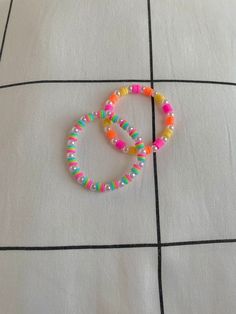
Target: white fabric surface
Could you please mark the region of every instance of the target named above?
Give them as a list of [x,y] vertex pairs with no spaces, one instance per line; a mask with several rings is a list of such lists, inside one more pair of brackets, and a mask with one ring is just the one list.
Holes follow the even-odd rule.
[[[149,158],[141,175],[125,189],[108,194],[90,193],[78,187],[67,173],[64,158],[65,137],[74,120],[82,114],[99,109],[109,93],[125,83],[44,83],[0,88],[0,143],[1,147],[0,172],[0,247],[136,244],[156,244],[157,238],[153,159]],[[162,248],[162,275],[164,312],[160,310],[158,278],[158,251],[156,247],[27,251],[0,250],[0,314],[157,314],[234,314],[236,305],[236,243],[219,244],[191,245]],[[44,80],[150,80],[148,19],[147,2],[143,0],[79,0],[14,0],[8,26],[0,67],[0,86],[21,82]],[[157,157],[158,175],[158,188],[162,242],[191,241],[235,238],[236,204],[235,184],[236,98],[236,87],[227,84],[155,83],[155,88],[166,94],[176,109],[177,125],[174,138]],[[153,63],[154,79],[176,79],[228,81],[236,82],[235,62],[236,58],[235,23],[236,2],[232,0],[151,0]],[[109,146],[98,123],[94,123],[84,133],[81,161],[88,174],[99,179],[108,179],[120,174],[132,158],[116,152]],[[150,142],[152,129],[150,100],[129,95],[121,101],[117,111],[137,127],[146,142]],[[0,39],[3,35],[10,1],[2,0],[0,4]],[[160,117],[156,111],[157,131],[160,126]]]

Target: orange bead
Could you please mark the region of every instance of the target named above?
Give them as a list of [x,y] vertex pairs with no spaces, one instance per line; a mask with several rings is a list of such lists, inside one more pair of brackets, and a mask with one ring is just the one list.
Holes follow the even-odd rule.
[[130,146],[129,149],[128,153],[131,155],[136,155],[137,154],[137,150],[135,146]]
[[110,101],[114,103],[116,103],[117,102],[119,98],[116,94],[112,94],[109,98]]
[[143,93],[147,96],[152,96],[154,91],[151,87],[145,87],[145,88]]
[[165,123],[167,125],[174,125],[175,120],[174,116],[167,116]]
[[112,139],[116,137],[117,135],[115,131],[111,130],[107,132],[106,133],[107,138]]
[[150,155],[152,151],[152,147],[150,146],[146,146],[145,148],[147,155]]

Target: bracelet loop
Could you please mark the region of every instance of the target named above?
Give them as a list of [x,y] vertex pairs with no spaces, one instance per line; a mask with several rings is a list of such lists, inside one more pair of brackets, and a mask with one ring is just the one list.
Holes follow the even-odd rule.
[[[165,127],[161,133],[152,144],[145,147],[147,154],[154,152],[156,152],[165,146],[166,142],[172,137],[174,128],[175,118],[173,110],[173,106],[167,100],[164,95],[158,93],[150,87],[146,86],[142,86],[139,84],[132,84],[134,85],[121,87],[119,90],[114,91],[105,103],[104,109],[111,117],[114,113],[115,107],[120,97],[125,96],[129,94],[144,94],[142,95],[153,97],[156,104],[160,107],[165,116]],[[105,119],[103,123],[106,136],[111,141],[118,140],[120,144],[115,146],[117,149],[130,154],[133,155],[137,154],[137,149],[133,146],[128,146],[124,141],[120,139],[115,131],[110,127],[111,119]],[[136,138],[137,131],[134,127],[129,127],[129,135]],[[127,121],[123,120],[120,125],[126,125]]]
[[[146,160],[146,154],[145,146],[138,133],[139,132],[134,133],[130,132],[130,128],[129,123],[125,120],[121,119],[118,115],[106,113],[106,111],[102,110],[100,111],[86,114],[86,115],[80,118],[76,122],[69,134],[67,140],[66,157],[69,170],[72,175],[76,181],[89,191],[93,191],[102,192],[115,190],[120,188],[124,186],[133,181],[134,178],[139,174],[143,167]],[[119,179],[115,179],[109,182],[96,182],[88,177],[84,173],[80,168],[78,159],[76,156],[77,151],[80,146],[78,144],[78,140],[81,133],[88,123],[92,122],[96,119],[100,119],[103,120],[110,121],[109,124],[112,123],[118,124],[121,128],[128,132],[129,136],[134,140],[135,144],[135,148],[137,152],[136,157],[136,162],[132,165],[131,169],[127,172]],[[115,147],[120,150],[124,149],[122,141],[111,138]],[[110,135],[109,131],[106,132]]]

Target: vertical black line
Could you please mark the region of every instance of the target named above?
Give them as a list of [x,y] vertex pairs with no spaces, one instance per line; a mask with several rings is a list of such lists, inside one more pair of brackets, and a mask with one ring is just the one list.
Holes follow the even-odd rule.
[[[159,204],[159,198],[158,183],[157,166],[156,155],[154,152],[153,157],[154,179],[155,195],[156,217],[157,239],[158,249],[157,247],[158,253],[158,285],[159,291],[160,313],[164,314],[163,290],[162,287],[162,262],[161,239],[160,221]],[[150,0],[147,0],[148,16],[149,43],[150,68],[150,73],[151,85],[152,89],[154,87],[153,74],[153,56],[152,39],[152,35],[151,12],[151,7]],[[156,130],[155,123],[155,109],[154,100],[152,96],[151,101],[152,99],[151,105],[152,103],[152,134],[153,142],[155,139]]]
[[10,3],[8,13],[6,22],[4,31],[1,45],[0,52],[0,61],[1,61],[3,50],[6,36],[8,25],[11,12],[13,0],[11,0]]

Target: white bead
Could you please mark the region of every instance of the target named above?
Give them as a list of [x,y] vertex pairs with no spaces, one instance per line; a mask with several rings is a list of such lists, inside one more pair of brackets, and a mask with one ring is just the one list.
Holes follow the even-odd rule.
[[167,115],[174,117],[174,113],[172,112]]
[[69,145],[75,145],[75,141],[70,140],[66,143]]
[[126,153],[130,152],[129,151],[129,147],[124,147],[123,151]]
[[126,129],[130,132],[134,130],[134,128],[133,127],[129,127]]
[[84,122],[87,122],[87,120],[85,116],[84,116],[80,119]]
[[136,174],[132,172],[131,174],[130,172],[130,177],[133,178],[137,175]]
[[166,98],[163,102],[164,104],[169,102],[168,101]]
[[110,111],[106,111],[106,115],[109,116],[113,113]]
[[94,114],[97,118],[99,116],[99,112],[94,112]]
[[139,136],[136,140],[137,142],[142,141],[142,138],[140,137]]
[[120,187],[124,187],[125,183],[123,181],[119,181],[121,182],[119,183]]
[[91,189],[91,191],[96,191],[96,184],[92,184]]
[[80,177],[79,176],[78,183],[81,184],[84,182],[85,178],[84,176]]
[[74,171],[78,168],[76,166],[72,166],[71,169],[73,171]]
[[162,138],[166,143],[168,139],[167,137],[162,137]]
[[112,190],[111,189],[111,186],[108,184],[105,185],[105,190],[108,191]]
[[169,129],[174,130],[174,126],[172,124],[171,126],[170,124]]
[[109,127],[105,127],[105,132],[107,132],[111,131],[111,128]]
[[128,86],[129,93],[132,93],[132,86],[130,86],[132,85]]
[[157,152],[158,148],[156,145],[152,145],[152,148],[153,152]]
[[141,89],[142,91],[143,93],[146,87],[144,86],[143,85]]
[[113,107],[113,102],[109,100],[107,100],[106,103],[108,105],[112,105]]
[[140,152],[141,153],[146,154],[146,150],[145,149],[141,149]]
[[74,158],[76,156],[74,154],[70,153],[66,155],[68,156],[66,157],[70,158]]
[[154,91],[153,96],[155,97],[158,93],[159,92]]
[[120,91],[119,90],[115,90],[115,92],[114,93],[118,96],[120,96]]
[[124,119],[120,119],[119,122],[119,123],[123,123],[124,121]]
[[118,140],[114,138],[114,139],[111,140],[111,142],[114,146],[116,144]]
[[144,162],[139,162],[139,166],[142,167],[144,166]]
[[79,131],[79,129],[75,127],[71,130],[75,133],[78,133]]

